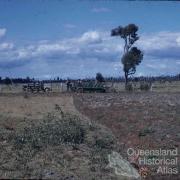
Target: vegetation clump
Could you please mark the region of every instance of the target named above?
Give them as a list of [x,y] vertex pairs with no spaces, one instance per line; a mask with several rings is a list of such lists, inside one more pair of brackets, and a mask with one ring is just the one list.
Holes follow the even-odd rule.
[[[95,177],[100,178],[102,175],[104,179],[108,179],[113,174],[104,174],[105,171],[110,172],[110,168],[107,168],[108,162],[108,154],[110,154],[112,150],[116,149],[116,142],[114,136],[103,127],[87,119],[82,120],[79,116],[67,113],[62,110],[60,106],[56,104],[55,107],[55,112],[48,113],[43,119],[29,120],[19,120],[19,123],[14,130],[10,130],[0,124],[0,133],[2,136],[0,140],[3,144],[1,148],[0,155],[1,159],[0,164],[0,176],[4,179],[10,178],[23,179],[62,179],[73,176],[77,180],[79,176],[84,180],[88,173],[91,178]],[[97,177],[97,173],[100,175]]]
[[21,147],[25,145],[30,146],[32,147],[30,148],[42,148],[49,145],[54,146],[60,145],[60,144],[64,143],[75,144],[79,144],[84,142],[85,134],[85,129],[81,123],[80,122],[77,116],[73,116],[68,114],[65,114],[62,118],[58,118],[50,117],[50,116],[43,121],[38,125],[30,127],[26,127],[25,129],[16,136],[15,141],[16,147]]
[[101,73],[97,73],[96,76],[96,81],[100,83],[105,82],[105,80],[102,74]]

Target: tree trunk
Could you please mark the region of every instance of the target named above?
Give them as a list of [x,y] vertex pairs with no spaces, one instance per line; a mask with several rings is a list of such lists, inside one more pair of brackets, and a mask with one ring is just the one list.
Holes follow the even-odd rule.
[[128,82],[128,74],[129,73],[125,72],[125,88]]
[[124,52],[125,55],[128,51],[128,48],[127,37],[125,39]]
[[[124,55],[128,52],[129,48],[128,47],[128,40],[126,36],[125,40],[124,51]],[[128,82],[128,72],[126,71],[124,71],[125,79],[125,90]],[[125,65],[124,64],[124,66],[125,66]]]

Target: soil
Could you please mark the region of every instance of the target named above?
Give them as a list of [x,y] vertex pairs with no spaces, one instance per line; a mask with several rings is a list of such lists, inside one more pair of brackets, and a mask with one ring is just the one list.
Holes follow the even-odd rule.
[[90,121],[89,119],[79,113],[74,106],[73,102],[73,98],[71,94],[51,94],[47,95],[39,94],[35,95],[31,94],[8,94],[0,96],[0,179],[49,179],[72,180],[93,180],[97,179],[110,180],[116,180],[118,179],[112,168],[108,166],[108,156],[112,150],[116,151],[117,148],[115,138],[111,132],[107,128]]
[[[180,93],[156,93],[150,92],[140,93],[119,93],[113,94],[109,93],[105,94],[81,94],[74,96],[74,103],[77,109],[83,114],[92,120],[108,127],[114,134],[119,142],[119,150],[123,157],[128,158],[127,152],[128,148],[132,148],[136,150],[141,149],[147,150],[166,149],[164,150],[173,149],[179,149],[180,141]],[[149,174],[146,178],[153,179],[176,179],[180,178],[176,175],[161,174],[157,175],[155,167],[149,166]],[[180,168],[179,163],[175,167]]]
[[[4,135],[0,139],[0,177],[7,178],[36,178],[83,179],[105,179],[117,179],[113,170],[107,167],[107,153],[111,150],[115,150],[120,153],[123,157],[129,161],[139,170],[141,167],[136,160],[132,160],[127,154],[127,148],[140,149],[179,149],[180,141],[180,93],[164,93],[152,92],[128,93],[124,92],[122,93],[85,93],[73,94],[67,93],[33,94],[25,94],[21,93],[9,94],[0,94],[0,135]],[[32,159],[20,159],[27,162],[25,167],[31,169],[18,169],[18,162],[16,160],[16,151],[12,155],[13,144],[6,139],[8,135],[14,135],[14,137],[25,128],[29,128],[33,125],[42,124],[45,117],[54,116],[58,115],[61,111],[77,115],[87,125],[90,121],[98,128],[91,128],[88,132],[86,143],[82,144],[75,148],[71,146],[64,145],[55,147],[48,146],[43,150],[39,151]],[[148,171],[146,179],[153,179],[171,180],[180,179],[178,175],[156,174],[156,168],[152,166],[148,166]],[[114,149],[108,149],[110,142],[106,142],[105,134],[113,137],[118,142]],[[97,143],[98,138],[101,140],[98,146],[102,149],[98,149],[93,145],[89,148],[89,144]],[[26,151],[18,151],[23,154]],[[85,163],[90,161],[90,165]],[[176,167],[180,167],[178,163]],[[102,144],[102,137],[104,138]],[[103,154],[106,156],[102,158]]]

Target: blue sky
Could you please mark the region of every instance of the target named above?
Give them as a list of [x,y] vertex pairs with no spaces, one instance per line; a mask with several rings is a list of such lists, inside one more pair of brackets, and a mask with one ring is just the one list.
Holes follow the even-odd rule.
[[92,0],[0,0],[0,76],[23,77],[29,76],[39,78],[53,78],[58,76],[63,78],[72,77],[93,77],[98,71],[107,76],[115,76],[124,75],[120,61],[122,54],[123,40],[115,37],[110,37],[110,30],[120,25],[126,25],[133,22],[139,26],[139,30],[140,40],[136,45],[144,51],[144,58],[143,62],[137,69],[136,75],[154,75],[175,74],[180,73],[180,2],[170,2],[122,1],[108,0],[110,1]]

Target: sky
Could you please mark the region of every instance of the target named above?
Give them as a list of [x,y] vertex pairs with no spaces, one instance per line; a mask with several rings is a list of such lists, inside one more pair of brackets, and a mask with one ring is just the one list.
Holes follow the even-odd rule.
[[172,75],[180,73],[180,2],[148,1],[131,1],[109,0],[0,0],[0,77],[25,77],[29,76],[41,79],[56,78],[56,77],[65,78],[83,78],[94,77],[97,72],[101,72],[104,76],[112,76],[117,77],[123,75],[123,68],[121,62],[121,58],[123,54],[123,40],[119,37],[110,37],[111,29],[118,27],[134,23],[140,27],[138,33],[141,39],[134,44],[143,51],[144,55],[142,63],[137,67],[136,76],[146,75],[150,76],[163,75]]

